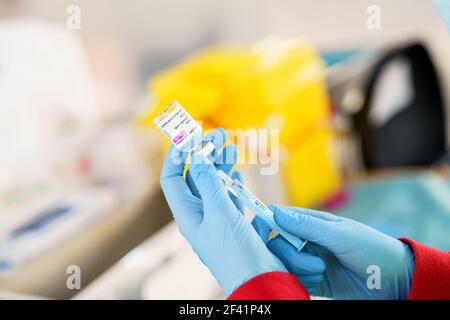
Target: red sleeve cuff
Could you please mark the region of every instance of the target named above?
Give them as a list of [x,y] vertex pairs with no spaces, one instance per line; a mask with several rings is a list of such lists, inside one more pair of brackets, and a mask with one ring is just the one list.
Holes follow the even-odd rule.
[[424,245],[407,238],[400,238],[400,240],[410,245],[414,253],[415,263],[414,271],[411,288],[408,298],[410,300],[450,299],[450,254]]
[[232,293],[228,298],[228,300],[305,300],[310,298],[308,292],[293,275],[285,272],[271,272],[267,273],[261,274],[251,279],[243,284]]

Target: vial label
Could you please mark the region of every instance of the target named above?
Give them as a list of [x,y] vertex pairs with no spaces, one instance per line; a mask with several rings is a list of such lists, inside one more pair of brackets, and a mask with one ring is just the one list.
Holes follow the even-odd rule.
[[185,151],[189,151],[202,139],[202,129],[198,123],[191,117],[181,105],[176,102],[171,102],[154,120],[154,122],[167,138],[170,139],[173,144],[178,150]]

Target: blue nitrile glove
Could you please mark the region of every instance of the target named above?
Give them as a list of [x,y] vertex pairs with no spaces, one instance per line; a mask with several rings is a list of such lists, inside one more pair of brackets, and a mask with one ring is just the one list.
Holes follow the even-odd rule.
[[[273,251],[274,248],[280,248],[284,254],[280,258],[290,272],[296,276],[299,281],[308,291],[310,295],[314,295],[317,285],[323,281],[326,264],[320,257],[307,252],[303,249],[301,252],[297,252],[297,249],[281,236],[277,236],[269,241],[271,230],[269,226],[259,217],[256,215],[252,222],[252,224],[268,247],[273,252],[277,254],[278,250]],[[291,263],[292,260],[296,263]]]
[[[276,223],[292,234],[309,241],[304,250],[319,256],[325,261],[326,267],[324,280],[317,286],[315,294],[336,299],[375,299],[398,300],[407,298],[410,288],[414,267],[414,257],[412,251],[407,244],[360,223],[355,221],[324,212],[291,207],[275,206],[270,206],[274,213]],[[298,274],[298,265],[303,265],[301,253],[296,253],[295,248],[279,236],[268,243],[268,248],[281,259],[291,273]]]
[[[183,172],[186,156],[178,152],[175,148],[171,147],[166,157],[163,167],[160,180],[162,188],[176,222],[181,232],[205,265],[209,268],[226,295],[230,294],[243,283],[260,274],[275,271],[287,272],[286,268],[278,258],[270,252],[255,230],[238,209],[218,176],[215,166],[210,162],[205,162],[201,156],[195,155],[191,158],[186,181],[183,177]],[[220,152],[225,136],[224,130],[216,130],[215,137],[216,153],[221,155],[216,157],[233,160],[226,163],[217,164],[218,168],[229,174],[236,160],[236,156],[229,157],[229,153],[236,153],[236,148],[232,145],[226,147]],[[233,178],[240,177],[235,172]]]

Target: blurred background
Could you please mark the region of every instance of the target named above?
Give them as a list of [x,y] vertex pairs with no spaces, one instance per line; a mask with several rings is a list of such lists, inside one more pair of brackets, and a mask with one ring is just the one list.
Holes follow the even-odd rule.
[[[128,1],[84,0],[60,1],[0,0],[0,298],[112,299],[222,299],[218,285],[177,231],[159,186],[159,173],[167,145],[150,120],[173,99],[178,101],[207,128],[222,127],[229,129],[267,128],[280,130],[280,165],[276,175],[261,176],[258,165],[241,165],[247,185],[265,202],[318,208],[359,220],[393,236],[407,236],[445,251],[450,249],[450,157],[448,153],[450,114],[450,40],[444,17],[450,16],[448,1],[408,0],[281,1],[133,0]],[[74,279],[71,265],[79,268],[79,278]],[[243,157],[255,150],[240,150]]]

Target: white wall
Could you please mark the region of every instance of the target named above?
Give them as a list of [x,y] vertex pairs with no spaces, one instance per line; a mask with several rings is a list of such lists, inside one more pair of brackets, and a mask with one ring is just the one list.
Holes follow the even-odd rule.
[[[205,44],[223,40],[231,42],[253,40],[270,35],[291,36],[306,36],[324,48],[340,48],[383,40],[394,37],[412,34],[440,23],[431,0],[260,0],[225,0],[221,1],[201,0],[80,0],[0,0],[0,12],[6,12],[7,3],[19,2],[19,11],[39,14],[64,23],[67,16],[65,10],[69,4],[78,4],[82,11],[82,31],[85,35],[106,37],[123,44],[134,52],[153,51],[188,50]],[[379,32],[366,29],[367,7],[372,4],[379,5],[382,11],[382,28]]]

